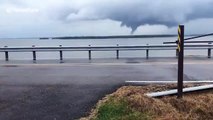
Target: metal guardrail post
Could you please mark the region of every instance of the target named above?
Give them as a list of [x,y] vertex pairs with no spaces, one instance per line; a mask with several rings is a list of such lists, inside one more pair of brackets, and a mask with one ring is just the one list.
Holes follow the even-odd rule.
[[[146,59],[149,59],[149,49],[147,47],[146,52]],[[146,45],[149,46],[149,44]]]
[[[116,58],[119,59],[119,48],[116,50]],[[119,43],[118,45],[117,43],[117,47],[119,47]]]
[[[33,54],[33,61],[36,61],[36,51],[33,50],[32,52]],[[35,48],[35,45],[32,45],[32,48]]]
[[[63,63],[63,51],[62,50],[59,51],[60,55],[60,63]],[[61,49],[62,45],[59,45],[60,49]]]
[[[9,55],[8,51],[5,51],[5,61],[9,61]],[[6,48],[9,46],[4,46]]]
[[179,25],[178,32],[178,46],[177,48],[179,52],[178,59],[178,86],[177,84],[178,88],[178,92],[177,96],[179,99],[182,98],[183,94],[183,82],[184,66],[184,25]]
[[93,59],[91,57],[91,45],[89,45],[89,49],[90,49],[88,52],[89,56],[89,60]]
[[[208,48],[208,58],[211,58],[211,48]],[[207,43],[210,45],[212,43]]]

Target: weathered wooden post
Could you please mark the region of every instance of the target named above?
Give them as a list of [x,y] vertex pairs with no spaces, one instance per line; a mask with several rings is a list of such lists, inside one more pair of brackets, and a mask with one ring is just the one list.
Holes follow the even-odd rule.
[[[32,51],[33,55],[33,61],[36,61],[36,51],[34,50]],[[35,47],[35,45],[32,45],[33,50]]]
[[183,94],[183,80],[184,66],[183,61],[184,63],[184,25],[179,25],[178,32],[178,46],[177,48],[179,53],[178,54],[178,93],[177,97],[180,98],[182,98]]
[[119,44],[117,44],[118,49],[116,51],[116,58],[119,59]]
[[[9,61],[9,55],[8,51],[5,51],[5,61]],[[4,48],[7,48],[9,46],[4,46]]]
[[[63,63],[63,51],[61,50],[59,51],[60,55],[60,63]],[[62,47],[62,45],[59,45],[60,50]]]
[[211,43],[207,43],[209,44],[208,53],[208,58],[211,58],[211,48],[210,47]]
[[149,44],[147,44],[146,55],[146,59],[149,59],[149,46],[148,48]]
[[89,51],[88,52],[89,56],[89,60],[93,59],[91,57],[91,45],[89,45]]
[[176,49],[176,57],[178,58],[179,51],[180,50]]

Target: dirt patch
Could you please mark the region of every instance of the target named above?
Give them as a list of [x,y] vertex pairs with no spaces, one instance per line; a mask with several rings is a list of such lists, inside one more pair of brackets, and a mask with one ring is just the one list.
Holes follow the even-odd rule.
[[[183,99],[179,99],[178,100],[176,96],[170,96],[159,98],[150,98],[144,95],[144,93],[164,90],[176,88],[175,85],[161,85],[157,86],[126,86],[122,87],[115,92],[115,93],[108,95],[104,98],[98,102],[97,106],[92,111],[90,116],[82,119],[83,120],[99,119],[98,117],[101,111],[100,110],[103,106],[107,104],[111,101],[117,101],[119,104],[119,101],[126,101],[128,104],[127,108],[131,108],[133,112],[134,111],[141,113],[145,113],[150,116],[149,117],[150,119],[163,120],[181,120],[179,119],[186,120],[212,120],[213,118],[213,91],[211,90],[203,92],[189,93],[184,95]],[[192,86],[196,86],[194,85],[187,85],[187,87]],[[124,117],[120,117],[121,120]]]

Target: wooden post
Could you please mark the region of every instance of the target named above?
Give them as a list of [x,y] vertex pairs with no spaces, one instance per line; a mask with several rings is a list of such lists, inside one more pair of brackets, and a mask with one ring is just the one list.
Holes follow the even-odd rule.
[[88,52],[89,56],[89,60],[93,59],[91,57],[91,45],[89,45],[89,49],[90,49]]
[[[147,46],[146,53],[146,59],[149,59],[149,50]],[[149,44],[146,45],[149,46]]]
[[[62,50],[59,51],[60,55],[60,63],[63,63],[63,51]],[[61,49],[62,45],[59,45],[60,49]]]
[[178,55],[178,94],[177,96],[179,99],[182,98],[183,94],[183,80],[184,66],[183,61],[184,63],[184,27],[183,25],[179,25],[178,32],[178,48],[177,48],[179,52]]
[[[36,61],[36,51],[33,50],[32,52],[33,54],[33,61]],[[35,45],[32,46],[34,50],[35,46]]]
[[[5,51],[5,61],[9,61],[9,55],[8,51]],[[4,46],[6,48],[9,46]]]
[[[211,58],[211,48],[208,48],[208,58]],[[207,43],[210,45],[212,43]]]
[[116,58],[119,59],[119,44],[117,44],[118,49],[116,51]]
[[180,50],[176,49],[176,57],[178,58],[179,51]]

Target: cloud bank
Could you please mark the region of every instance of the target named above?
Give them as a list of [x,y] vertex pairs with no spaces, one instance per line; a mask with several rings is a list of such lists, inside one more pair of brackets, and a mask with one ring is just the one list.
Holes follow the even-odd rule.
[[60,11],[58,11],[56,15],[58,16],[59,20],[67,22],[79,21],[98,20],[109,19],[121,22],[121,26],[125,26],[130,27],[134,31],[140,26],[145,24],[154,25],[165,25],[169,27],[176,26],[179,24],[187,22],[193,20],[203,18],[213,18],[213,0],[183,0],[185,1],[179,0],[78,0],[78,2],[74,2],[72,1],[68,3],[62,7]]
[[[1,16],[0,23],[0,35],[7,31],[19,33],[29,34],[33,31],[35,36],[39,30],[41,32],[47,33],[47,31],[54,31],[54,33],[64,31],[64,32],[72,30],[71,32],[74,33],[74,28],[78,29],[76,34],[83,30],[91,32],[92,27],[97,24],[96,28],[104,29],[100,26],[108,27],[107,25],[112,25],[108,28],[113,28],[114,25],[120,24],[120,26],[124,26],[123,29],[129,28],[133,31],[140,29],[141,32],[143,28],[146,29],[150,29],[149,32],[152,31],[150,26],[154,26],[158,31],[162,30],[167,31],[167,26],[169,30],[170,29],[179,24],[183,24],[190,23],[191,26],[197,24],[191,21],[198,21],[204,19],[206,19],[202,21],[207,21],[207,23],[202,23],[208,26],[208,22],[211,22],[213,19],[213,0],[146,0],[9,0],[5,1],[0,1],[0,12]],[[87,24],[93,24],[91,25],[85,25]],[[72,29],[67,27],[73,27]]]

